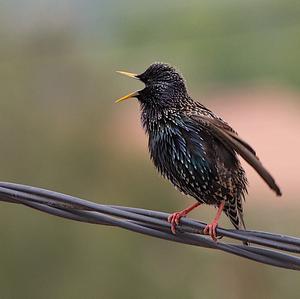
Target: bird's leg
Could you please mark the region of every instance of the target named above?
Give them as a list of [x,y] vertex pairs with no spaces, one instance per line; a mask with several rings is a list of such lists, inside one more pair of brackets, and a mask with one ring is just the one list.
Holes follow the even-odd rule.
[[201,204],[201,203],[198,202],[194,204],[181,211],[172,213],[168,218],[168,221],[171,225],[171,230],[173,234],[176,234],[176,227],[179,223],[181,218],[184,217],[190,212]]
[[203,231],[204,234],[209,235],[210,235],[213,240],[216,241],[217,241],[216,227],[217,227],[219,219],[221,215],[225,205],[225,201],[223,201],[219,204],[217,213],[214,219],[211,224],[207,224]]

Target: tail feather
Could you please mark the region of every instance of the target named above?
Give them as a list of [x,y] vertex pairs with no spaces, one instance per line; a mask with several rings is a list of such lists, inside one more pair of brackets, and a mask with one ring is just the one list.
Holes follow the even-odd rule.
[[242,208],[241,201],[237,201],[237,204],[235,205],[224,206],[224,212],[226,215],[230,220],[234,227],[238,230],[242,228],[242,229],[246,230],[245,222],[244,221],[243,216],[243,212]]
[[[231,222],[237,230],[243,229],[246,230],[246,228],[243,217],[242,202],[241,200],[237,200],[236,203],[237,203],[236,206],[230,205],[232,206],[226,207],[225,205],[224,211],[226,215],[227,215]],[[246,241],[243,241],[243,244],[248,246],[250,244]]]

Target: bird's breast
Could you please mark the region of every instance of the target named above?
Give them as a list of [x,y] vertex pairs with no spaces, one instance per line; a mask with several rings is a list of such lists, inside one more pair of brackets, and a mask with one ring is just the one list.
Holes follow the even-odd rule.
[[209,192],[211,182],[216,175],[215,167],[211,162],[209,158],[210,154],[207,150],[208,145],[203,132],[199,129],[195,130],[184,124],[179,122],[172,122],[157,125],[155,130],[149,130],[149,149],[151,158],[159,172],[183,192],[197,197],[204,192]]

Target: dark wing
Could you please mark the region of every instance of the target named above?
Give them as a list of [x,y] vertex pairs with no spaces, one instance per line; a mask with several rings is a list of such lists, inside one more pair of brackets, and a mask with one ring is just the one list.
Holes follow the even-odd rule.
[[282,194],[280,189],[271,175],[264,167],[257,156],[255,152],[249,144],[248,144],[237,135],[237,133],[233,131],[231,127],[219,119],[201,115],[190,115],[191,118],[201,124],[209,127],[216,138],[217,138],[226,146],[232,149],[240,155],[246,161],[254,168],[271,189],[275,191],[278,196]]

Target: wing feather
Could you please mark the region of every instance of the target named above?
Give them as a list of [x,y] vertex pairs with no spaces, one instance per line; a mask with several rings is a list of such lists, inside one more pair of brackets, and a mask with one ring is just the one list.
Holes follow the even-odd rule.
[[196,121],[200,122],[203,125],[209,126],[216,137],[226,146],[233,149],[237,153],[247,162],[252,166],[271,189],[275,191],[278,196],[282,195],[281,191],[279,187],[276,183],[274,179],[271,175],[262,164],[257,156],[255,152],[250,145],[240,138],[232,129],[229,125],[216,118],[214,118],[207,116],[191,115],[190,117]]

